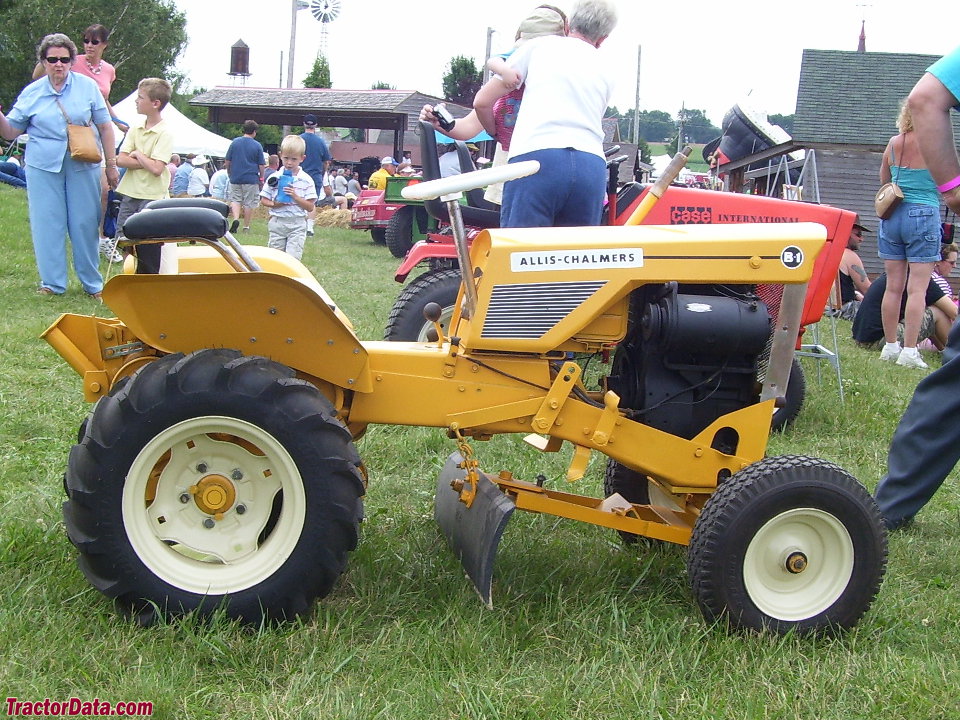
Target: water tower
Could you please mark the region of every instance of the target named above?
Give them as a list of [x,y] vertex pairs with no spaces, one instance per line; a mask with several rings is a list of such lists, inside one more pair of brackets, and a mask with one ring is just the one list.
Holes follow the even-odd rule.
[[239,85],[246,85],[246,79],[250,76],[249,67],[249,47],[241,38],[231,47],[230,64],[230,69],[228,73],[233,79],[234,84],[238,83],[237,78],[240,78]]

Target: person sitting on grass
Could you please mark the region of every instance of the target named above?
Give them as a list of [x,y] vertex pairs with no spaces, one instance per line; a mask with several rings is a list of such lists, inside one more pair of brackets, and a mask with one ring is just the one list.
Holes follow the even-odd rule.
[[[887,282],[885,272],[873,281],[862,301],[852,326],[852,336],[857,345],[865,349],[877,350],[883,347],[885,340],[883,325],[881,317],[881,305]],[[938,350],[942,350],[946,343],[951,326],[957,315],[957,306],[931,278],[927,287],[925,301],[926,307],[922,316],[918,337],[919,341],[929,338]],[[906,305],[906,292],[904,292],[900,310],[900,325],[899,334],[903,332],[903,321]]]
[[317,196],[317,191],[312,177],[301,168],[306,147],[302,137],[298,135],[287,135],[280,144],[280,159],[284,169],[269,175],[260,193],[261,204],[269,209],[268,234],[268,247],[283,250],[300,261],[302,256],[307,233],[307,215],[313,210]]

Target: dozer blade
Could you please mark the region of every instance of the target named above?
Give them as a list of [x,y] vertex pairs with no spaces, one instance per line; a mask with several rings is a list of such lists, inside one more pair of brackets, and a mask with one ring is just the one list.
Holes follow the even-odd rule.
[[494,484],[479,471],[476,493],[469,508],[460,499],[460,493],[451,486],[452,481],[461,481],[468,486],[467,470],[457,466],[464,462],[462,456],[455,452],[448,459],[439,477],[435,500],[434,516],[455,555],[459,558],[464,569],[486,606],[492,609],[492,584],[493,568],[499,543],[504,530],[515,508],[515,504]]

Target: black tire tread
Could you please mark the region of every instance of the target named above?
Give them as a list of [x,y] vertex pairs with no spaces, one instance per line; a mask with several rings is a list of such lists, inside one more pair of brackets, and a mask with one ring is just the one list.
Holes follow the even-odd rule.
[[413,246],[413,230],[417,207],[406,205],[397,209],[390,219],[386,228],[385,239],[386,246],[393,256],[399,259],[403,259]]
[[423,308],[430,302],[437,302],[445,308],[454,304],[460,287],[461,277],[459,269],[448,269],[422,274],[404,288],[391,308],[384,334],[384,339],[392,341],[416,341],[422,328],[426,322],[423,316]]
[[[327,595],[346,566],[347,552],[356,548],[364,487],[359,469],[360,461],[349,432],[337,418],[327,399],[313,386],[294,377],[293,370],[264,358],[243,356],[237,351],[214,349],[183,355],[170,355],[146,365],[114,395],[101,398],[89,416],[82,440],[70,450],[66,475],[67,500],[62,509],[68,536],[80,553],[78,564],[90,583],[143,623],[156,621],[156,610],[170,617],[197,609],[206,616],[223,602],[228,615],[252,623],[276,619],[290,619],[307,613],[314,599]],[[202,416],[204,406],[216,401],[216,411],[255,422],[258,418],[299,439],[292,454],[298,465],[308,498],[308,514],[298,546],[284,565],[258,585],[226,597],[201,597],[166,584],[142,565],[127,540],[119,507],[125,472],[147,438],[136,444],[129,441],[165,428],[185,417]],[[313,506],[325,522],[311,521],[310,496],[323,500]],[[307,448],[315,449],[308,457],[297,457]]]
[[[772,630],[778,633],[794,630],[800,633],[826,633],[855,625],[867,610],[878,593],[886,567],[887,540],[882,518],[874,501],[866,490],[852,475],[833,463],[816,458],[787,455],[760,460],[737,473],[722,484],[707,502],[694,528],[687,554],[687,568],[690,587],[708,623],[725,620],[732,629]],[[837,497],[857,506],[872,537],[853,537],[854,542],[863,542],[867,550],[875,554],[872,558],[854,557],[855,569],[873,561],[878,567],[866,569],[865,582],[847,591],[860,597],[852,606],[827,618],[812,618],[795,622],[779,621],[768,617],[758,622],[731,615],[725,599],[726,591],[714,570],[731,559],[725,534],[735,524],[746,520],[757,502],[775,492],[806,492],[815,485],[834,492]]]

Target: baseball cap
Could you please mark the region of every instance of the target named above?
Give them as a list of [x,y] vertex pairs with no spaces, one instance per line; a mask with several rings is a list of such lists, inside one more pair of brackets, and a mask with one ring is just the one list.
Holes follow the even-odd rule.
[[306,114],[303,119],[303,125],[306,127],[315,127],[317,124],[317,117],[313,114]]
[[397,165],[397,161],[391,156],[387,156],[381,159],[380,165],[388,164]]

